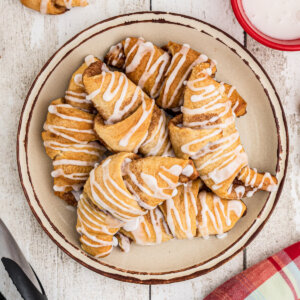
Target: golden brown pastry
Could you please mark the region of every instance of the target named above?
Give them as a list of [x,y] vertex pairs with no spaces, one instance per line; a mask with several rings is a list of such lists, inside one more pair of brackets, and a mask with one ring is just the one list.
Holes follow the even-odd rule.
[[220,198],[216,195],[212,193],[204,191],[201,191],[198,196],[197,203],[197,208],[198,212],[197,219],[197,236],[199,237],[207,238],[211,235],[219,235],[220,238],[222,235],[232,229],[236,223],[244,214],[246,207],[244,203],[240,200],[225,200]]
[[116,218],[125,222],[130,221],[146,213],[145,209],[154,209],[156,206],[177,193],[177,187],[180,182],[184,182],[198,176],[191,161],[168,157],[155,157],[139,158],[136,154],[123,152],[110,156],[91,172],[88,180],[85,185],[84,190],[95,205],[102,209],[107,211]]
[[84,72],[83,79],[83,83],[88,94],[87,98],[91,99],[99,113],[95,119],[94,128],[99,138],[108,149],[114,152],[126,151],[131,152],[139,152],[145,155],[168,156],[173,156],[167,128],[168,119],[163,111],[154,104],[154,100],[150,99],[143,91],[126,77],[123,73],[117,72],[102,72],[102,62],[95,62]]
[[162,49],[156,46],[152,43],[141,38],[129,37],[116,45],[111,47],[104,60],[110,65],[119,68],[123,68],[128,78],[137,85],[141,87],[151,98],[157,98],[163,82],[163,77],[170,63],[170,55]]
[[171,199],[166,200],[164,203],[154,210],[150,210],[147,214],[139,218],[138,224],[136,228],[129,230],[122,228],[121,232],[136,243],[142,245],[149,245],[158,244],[174,238],[179,239],[191,239],[195,237],[202,237],[206,239],[211,235],[216,235],[220,238],[223,238],[225,233],[232,229],[240,218],[244,215],[246,208],[245,204],[240,200],[228,200],[222,199],[210,192],[204,191],[198,191],[202,184],[200,180],[196,180],[180,186],[177,195]]
[[210,76],[211,73],[206,70],[211,66],[207,63],[203,63],[196,66],[193,70],[187,84],[184,96],[184,104],[182,108],[183,115],[175,117],[169,124],[170,136],[174,151],[177,156],[185,159],[192,158],[200,175],[200,177],[209,188],[221,198],[230,199],[238,199],[245,196],[251,196],[253,192],[259,189],[270,191],[276,188],[277,180],[268,173],[262,174],[258,174],[255,169],[249,172],[250,181],[244,172],[249,169],[247,156],[241,144],[239,134],[235,126],[235,119],[231,107],[231,103],[224,92],[224,88]]
[[[178,109],[182,102],[183,97],[184,83],[191,71],[193,66],[202,61],[206,61],[211,62],[212,75],[216,72],[215,61],[211,61],[205,56],[192,49],[186,44],[182,45],[171,42],[166,46],[172,56],[171,65],[169,55],[164,50],[141,38],[128,38],[111,47],[105,58],[108,65],[116,67],[125,70],[126,75],[136,84],[140,86],[150,97],[157,98],[157,104],[164,108]],[[240,116],[246,113],[246,102],[239,94],[234,87],[228,84],[224,84],[225,90],[232,104],[236,116]],[[145,77],[148,78],[146,84],[144,81]]]
[[165,220],[161,211],[158,208],[151,210],[145,215],[140,217],[140,219],[137,228],[131,231],[127,231],[121,228],[121,232],[126,236],[133,240],[136,244],[143,245],[153,245],[162,243],[167,241],[173,238],[173,237],[169,230]]
[[[83,73],[90,65],[96,61],[100,60],[92,55],[89,55],[85,57],[84,62],[73,74],[69,83],[68,89],[65,93],[65,102],[73,106],[81,109],[88,112],[92,112],[94,109],[92,102],[86,98],[87,95],[82,81],[82,77]],[[108,69],[105,64],[102,64],[102,70],[108,71]]]
[[221,82],[220,84],[224,86],[224,93],[228,98],[231,102],[232,110],[235,116],[240,117],[238,116],[242,116],[246,114],[247,103],[246,102],[237,91],[235,87],[225,83]]
[[87,195],[83,192],[78,203],[77,214],[77,223],[76,228],[78,233],[81,235],[80,238],[82,249],[91,255],[98,258],[106,256],[110,254],[114,246],[118,245],[117,244],[117,240],[113,237],[119,230],[122,225],[122,223],[105,212],[101,210],[91,202]]
[[198,213],[197,203],[197,199],[198,193],[201,188],[203,184],[199,178],[198,180],[190,181],[185,184],[183,184],[177,188],[178,192],[176,196],[168,198],[160,207],[160,208],[164,215],[165,219],[172,234],[174,238],[181,239],[192,239],[196,234],[197,226],[196,221],[196,217]]
[[55,194],[62,198],[70,204],[76,205],[78,196],[78,192],[83,186],[95,164],[101,160],[106,149],[96,141],[96,136],[93,130],[93,123],[94,115],[93,115],[64,103],[63,98],[52,101],[48,109],[47,119],[44,125],[44,129],[42,136],[47,155],[53,160],[54,171],[51,174],[54,179],[54,188]]
[[86,0],[21,0],[21,3],[26,6],[30,8],[40,12],[43,14],[61,14],[65,12],[73,7],[80,6],[84,6],[88,5],[88,1]]

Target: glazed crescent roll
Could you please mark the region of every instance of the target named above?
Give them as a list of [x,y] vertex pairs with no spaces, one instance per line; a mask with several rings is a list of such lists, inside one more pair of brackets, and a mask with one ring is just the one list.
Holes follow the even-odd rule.
[[80,240],[82,249],[91,255],[98,258],[106,256],[110,254],[117,242],[116,238],[113,237],[119,230],[123,223],[112,217],[112,216],[101,210],[91,202],[86,193],[82,193],[82,194],[78,203],[77,212],[77,222],[76,227],[77,231],[80,235]]
[[197,178],[198,175],[192,162],[188,160],[179,159],[174,157],[163,157],[153,156],[151,157],[141,158],[129,161],[124,165],[125,174],[124,178],[127,186],[131,193],[134,194],[140,206],[144,207],[147,209],[153,209],[158,205],[168,199],[175,196],[178,193],[177,186],[181,183]]
[[[186,44],[181,45],[173,42],[168,42],[167,48],[172,57],[170,66],[165,76],[166,77],[164,83],[162,90],[157,101],[158,105],[164,108],[175,108],[183,104],[184,81],[188,79],[194,66],[202,62],[206,62],[210,64],[207,70],[212,77],[216,71],[216,63],[214,60],[210,60],[204,55],[190,48],[190,46]],[[246,102],[239,94],[234,87],[228,84],[224,84],[225,88],[225,92],[232,103],[232,106],[236,116],[240,116],[246,113]]]
[[84,72],[83,79],[83,83],[88,94],[87,98],[92,101],[99,114],[97,116],[94,123],[94,128],[99,138],[106,147],[113,152],[127,151],[130,152],[139,152],[145,155],[169,156],[173,155],[169,139],[167,127],[168,119],[164,112],[155,105],[154,100],[150,99],[143,91],[126,77],[123,73],[117,72],[102,72],[102,62],[95,62]]
[[54,170],[51,174],[54,179],[54,187],[55,194],[62,198],[70,204],[76,205],[78,198],[78,192],[83,186],[95,164],[101,160],[106,149],[96,141],[96,136],[93,129],[93,125],[94,115],[88,113],[65,103],[63,99],[61,98],[51,102],[49,107],[46,121],[44,125],[44,129],[42,136],[47,155],[53,160],[53,166]]
[[198,196],[197,207],[198,211],[197,220],[197,236],[200,237],[207,238],[211,235],[218,235],[221,237],[225,233],[232,229],[236,223],[244,214],[246,210],[245,204],[240,200],[227,200],[219,198],[218,196],[212,193],[204,191],[201,191]]
[[224,87],[214,80],[207,71],[209,67],[209,63],[204,63],[196,66],[193,70],[186,87],[184,98],[184,104],[182,108],[182,116],[175,117],[169,124],[170,137],[176,156],[187,159],[192,158],[200,175],[200,177],[209,188],[221,198],[230,199],[238,199],[245,196],[251,196],[253,192],[259,189],[269,191],[273,190],[276,186],[277,182],[276,178],[268,173],[262,174],[257,173],[255,169],[251,169],[246,175],[247,170],[250,170],[248,164],[248,159],[240,140],[239,134],[235,126],[235,119],[231,108],[231,104],[224,92]]
[[203,185],[202,181],[199,179],[187,182],[186,184],[183,184],[177,188],[179,192],[175,196],[166,200],[160,207],[160,208],[163,213],[168,226],[174,238],[181,239],[191,239],[196,236],[197,226],[196,221],[196,217],[198,213],[197,197],[199,191]]
[[140,87],[152,98],[157,98],[163,82],[163,77],[170,63],[170,57],[168,53],[152,43],[141,38],[129,37],[116,45],[111,47],[109,51],[105,57],[105,61],[112,66],[124,69],[127,76],[130,80]]
[[65,12],[73,7],[80,6],[84,6],[88,5],[88,1],[86,0],[21,0],[21,3],[29,8],[33,9],[42,13],[43,14],[61,14]]
[[[82,80],[82,76],[84,71],[93,63],[97,61],[99,61],[100,60],[92,55],[89,55],[85,57],[84,62],[72,75],[69,84],[67,91],[65,93],[65,102],[73,106],[81,109],[88,112],[92,112],[94,109],[92,102],[88,99],[86,99],[87,94],[86,93]],[[102,70],[108,71],[108,69],[105,64],[101,65]]]
[[138,225],[134,230],[128,231],[121,229],[121,232],[132,240],[137,244],[142,245],[153,245],[162,243],[167,241],[173,238],[172,234],[170,232],[167,224],[162,213],[159,208],[155,208],[155,209],[148,211],[148,213],[140,218]]
[[93,203],[101,209],[106,211],[116,218],[127,223],[135,220],[140,216],[146,213],[145,209],[153,209],[159,204],[164,201],[169,197],[177,193],[177,187],[180,182],[197,177],[197,173],[191,161],[174,158],[164,157],[156,157],[140,158],[136,154],[124,152],[109,156],[98,167],[91,171],[90,176],[85,185],[84,190]]

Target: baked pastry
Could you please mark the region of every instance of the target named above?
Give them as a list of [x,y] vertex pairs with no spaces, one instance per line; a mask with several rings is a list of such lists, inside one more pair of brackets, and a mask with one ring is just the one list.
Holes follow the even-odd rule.
[[197,198],[199,191],[203,185],[202,181],[199,178],[198,180],[190,181],[178,187],[178,192],[176,196],[168,198],[162,205],[161,203],[160,208],[163,213],[168,226],[174,238],[181,239],[190,239],[196,236],[197,225],[196,222],[196,217],[198,213],[197,202]]
[[113,246],[117,246],[117,240],[114,236],[119,230],[122,225],[122,223],[105,212],[101,210],[91,202],[86,193],[82,193],[80,199],[78,203],[77,212],[77,222],[76,226],[77,232],[81,235],[80,238],[81,245],[83,250],[92,255],[98,258],[106,256],[110,254],[113,249]]
[[[67,91],[65,93],[65,102],[73,106],[81,109],[88,112],[92,112],[94,109],[94,107],[92,103],[89,99],[86,99],[87,94],[86,94],[84,86],[82,81],[82,77],[83,73],[90,65],[96,61],[100,60],[92,55],[89,55],[85,57],[84,62],[72,75],[69,84]],[[105,64],[101,64],[103,70],[108,71],[108,69]]]
[[[102,161],[100,165],[91,171],[89,178],[86,183],[78,207],[78,215],[77,230],[81,235],[80,241],[84,250],[94,256],[101,257],[107,255],[111,252],[113,243],[113,235],[117,233],[121,227],[123,228],[121,232],[117,237],[120,246],[124,251],[128,251],[130,242],[121,234],[122,233],[130,237],[135,237],[138,241],[138,234],[136,230],[139,230],[141,221],[145,219],[145,226],[150,226],[151,222],[147,225],[147,220],[153,218],[160,223],[162,219],[162,214],[158,209],[156,210],[157,205],[177,194],[177,188],[181,183],[197,177],[197,173],[191,161],[167,157],[154,157],[140,158],[137,154],[124,152],[113,155]],[[160,240],[154,235],[150,234],[149,243],[159,242]],[[166,236],[161,241],[166,240],[172,236],[166,232]],[[124,233],[128,231],[133,232],[132,235]],[[164,221],[160,225],[166,227]],[[153,230],[156,234],[157,225]],[[146,209],[150,209],[149,213]]]
[[122,152],[111,156],[101,162],[98,167],[91,171],[90,176],[85,185],[84,190],[93,203],[101,209],[108,211],[114,217],[122,221],[127,222],[136,218],[146,213],[145,209],[154,209],[156,206],[177,193],[176,187],[182,182],[196,178],[198,175],[191,161],[168,157],[153,157],[141,158],[135,154],[126,152]]
[[169,128],[170,136],[174,151],[177,156],[185,159],[192,158],[200,175],[200,177],[209,188],[221,198],[230,199],[239,199],[245,196],[251,196],[253,192],[259,189],[269,191],[275,190],[277,182],[276,178],[268,173],[260,174],[254,169],[250,169],[248,165],[248,158],[241,144],[239,134],[235,126],[235,119],[231,107],[231,103],[224,92],[224,87],[213,79],[207,71],[210,66],[208,63],[203,63],[196,66],[193,70],[187,84],[184,96],[184,104],[182,108],[182,114],[171,120],[169,124]]
[[134,230],[128,231],[121,229],[121,232],[132,240],[137,244],[142,245],[153,245],[162,243],[167,241],[173,238],[173,237],[169,230],[166,222],[162,213],[159,208],[154,208],[156,209],[151,210],[145,215],[140,217],[138,225]]
[[210,192],[197,190],[201,187],[200,179],[180,186],[178,189],[178,194],[174,197],[167,200],[158,208],[151,210],[145,215],[140,218],[137,228],[131,230],[121,229],[121,232],[139,245],[150,245],[159,244],[174,238],[179,239],[191,239],[195,237],[202,237],[206,239],[211,235],[216,235],[220,238],[224,237],[224,234],[233,228],[237,222],[244,214],[246,210],[245,204],[240,200],[228,200],[222,199]]
[[73,7],[80,6],[84,6],[88,5],[88,0],[21,0],[21,3],[26,6],[30,8],[40,12],[43,14],[51,14],[55,15],[57,14],[61,14],[65,12]]
[[243,216],[246,210],[245,204],[240,200],[228,200],[222,199],[213,193],[204,191],[201,191],[198,196],[197,200],[197,208],[198,212],[197,217],[197,236],[200,237],[207,238],[211,235],[218,235],[218,237],[222,238],[224,234],[233,228],[238,220]]
[[[105,58],[107,64],[124,70],[126,74],[134,83],[138,85],[152,98],[157,98],[156,102],[160,107],[178,110],[183,101],[183,97],[184,83],[190,74],[193,67],[200,62],[210,62],[212,75],[216,72],[216,62],[210,60],[204,55],[192,49],[187,44],[181,45],[173,42],[169,42],[166,48],[172,56],[171,63],[168,53],[142,38],[128,38],[111,47]],[[246,103],[234,87],[228,84],[224,84],[225,90],[232,104],[234,113],[238,117],[246,113]]]
[[159,94],[159,92],[163,83],[163,77],[169,66],[170,62],[170,56],[167,52],[148,41],[146,41],[142,38],[129,37],[116,45],[111,47],[109,51],[105,57],[105,61],[112,66],[124,69],[127,76],[130,80],[140,87],[152,98],[156,98]]
[[102,71],[102,62],[95,62],[84,72],[83,81],[86,90],[88,94],[87,98],[92,100],[95,107],[99,113],[95,119],[94,128],[101,142],[110,150],[114,152],[126,151],[131,152],[139,152],[147,156],[151,155],[162,156],[173,156],[167,128],[168,119],[164,112],[155,105],[154,100],[150,99],[141,89],[132,82],[121,72],[106,72]]
[[92,128],[93,124],[94,115],[73,107],[71,105],[64,103],[64,99],[60,98],[51,102],[48,111],[47,117],[42,135],[46,152],[53,161],[53,166],[54,170],[51,174],[54,178],[54,187],[55,194],[63,199],[72,205],[76,205],[78,198],[77,192],[82,188],[88,177],[89,172],[93,169],[94,165],[101,160],[106,149],[96,141],[96,136]]

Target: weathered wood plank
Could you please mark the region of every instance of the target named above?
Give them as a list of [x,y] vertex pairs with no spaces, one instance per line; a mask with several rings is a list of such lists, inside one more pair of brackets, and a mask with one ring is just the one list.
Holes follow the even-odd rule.
[[300,61],[300,52],[291,53],[273,50],[261,45],[250,37],[248,35],[247,40],[247,48],[259,61],[265,69],[273,82],[281,99],[287,119],[290,140],[289,165],[284,188],[276,209],[263,229],[253,242],[247,248],[247,267],[252,265],[300,239],[300,207],[299,203],[300,193],[300,189],[299,185],[300,179],[299,167],[300,163],[300,87],[300,71],[299,67]]
[[[83,267],[64,254],[48,237],[36,221],[27,204],[20,185],[17,170],[15,149],[18,120],[25,97],[32,82],[36,75],[50,55],[77,32],[103,19],[116,15],[134,11],[149,9],[149,0],[119,0],[115,1],[97,0],[91,0],[90,7],[74,9],[62,16],[45,16],[24,7],[16,0],[0,1],[0,38],[1,42],[0,53],[0,68],[1,72],[0,87],[1,98],[0,107],[0,194],[0,216],[9,228],[26,256],[38,274],[50,299],[148,299],[149,291],[149,286],[136,285],[119,282],[99,275]],[[1,263],[0,272],[0,291],[9,299],[21,299],[4,270]]]

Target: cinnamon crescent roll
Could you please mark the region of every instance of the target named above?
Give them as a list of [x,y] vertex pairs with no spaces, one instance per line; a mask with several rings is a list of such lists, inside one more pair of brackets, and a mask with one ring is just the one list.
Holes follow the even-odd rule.
[[51,174],[54,179],[54,190],[57,195],[72,205],[76,205],[78,197],[78,192],[83,186],[95,164],[101,160],[106,149],[96,141],[96,136],[93,130],[93,123],[94,115],[88,113],[65,103],[62,98],[53,101],[49,107],[46,121],[44,125],[44,129],[42,136],[47,155],[53,160],[53,166],[54,170]]
[[38,11],[43,14],[53,14],[51,15],[61,14],[65,12],[73,7],[80,6],[84,6],[88,5],[88,0],[21,0],[21,3],[31,9]]
[[178,191],[177,195],[166,200],[160,207],[163,213],[168,226],[174,238],[181,239],[192,239],[196,234],[197,229],[196,218],[198,211],[197,199],[198,193],[201,188],[203,184],[199,178],[198,180],[190,181],[178,187]]
[[[83,72],[93,63],[97,61],[99,61],[100,60],[92,55],[89,55],[85,57],[84,62],[72,75],[67,91],[65,93],[65,102],[73,106],[81,109],[88,112],[92,112],[94,109],[94,107],[92,103],[89,99],[86,99],[87,94],[86,94],[82,79]],[[101,65],[102,70],[108,71],[108,69],[105,64]]]
[[109,156],[98,167],[91,171],[90,176],[85,185],[84,190],[87,194],[93,203],[103,210],[108,211],[111,215],[120,220],[126,222],[133,220],[146,213],[145,209],[153,209],[159,204],[178,192],[176,187],[182,182],[192,179],[198,176],[194,166],[191,161],[174,158],[164,157],[155,157],[139,158],[136,154],[124,152]]
[[176,156],[186,159],[189,158],[193,159],[201,178],[208,187],[221,198],[230,199],[239,199],[245,196],[251,196],[253,192],[259,189],[269,191],[273,190],[276,186],[277,182],[276,178],[268,173],[260,174],[254,169],[249,169],[248,163],[248,159],[240,140],[239,134],[235,126],[235,119],[231,107],[231,103],[224,92],[224,88],[210,76],[211,73],[206,71],[209,67],[209,63],[204,63],[196,66],[193,70],[186,87],[184,98],[184,104],[182,108],[182,116],[175,117],[169,124],[170,137]]
[[236,223],[244,214],[246,210],[245,204],[240,200],[225,200],[220,198],[216,195],[212,193],[204,191],[201,191],[198,196],[197,207],[198,212],[197,219],[197,236],[200,237],[207,238],[211,235],[219,235],[220,238],[222,235],[232,229]]
[[139,152],[147,156],[152,155],[163,156],[173,156],[167,128],[168,119],[164,112],[155,105],[154,100],[150,99],[143,91],[126,77],[123,73],[117,72],[102,72],[102,62],[95,62],[84,72],[83,79],[83,83],[88,94],[87,98],[91,100],[99,113],[95,119],[94,128],[99,138],[108,149],[114,152],[126,151],[131,152]]
[[121,230],[122,233],[129,238],[139,245],[153,245],[162,243],[167,241],[173,238],[172,234],[170,232],[162,213],[159,208],[155,208],[155,209],[148,211],[148,213],[140,218],[139,223],[136,229],[129,231],[122,229]]
[[81,245],[83,250],[93,256],[98,258],[106,256],[110,254],[117,242],[116,238],[113,237],[119,230],[122,225],[122,223],[105,212],[101,210],[91,202],[86,193],[83,193],[80,198],[77,209],[77,223],[76,227],[77,231],[80,235],[80,239]]
[[152,98],[157,98],[163,82],[163,77],[170,63],[170,58],[169,54],[152,43],[141,38],[129,37],[116,45],[111,47],[109,51],[105,57],[105,61],[110,65],[124,69],[127,76],[130,80],[140,87]]

